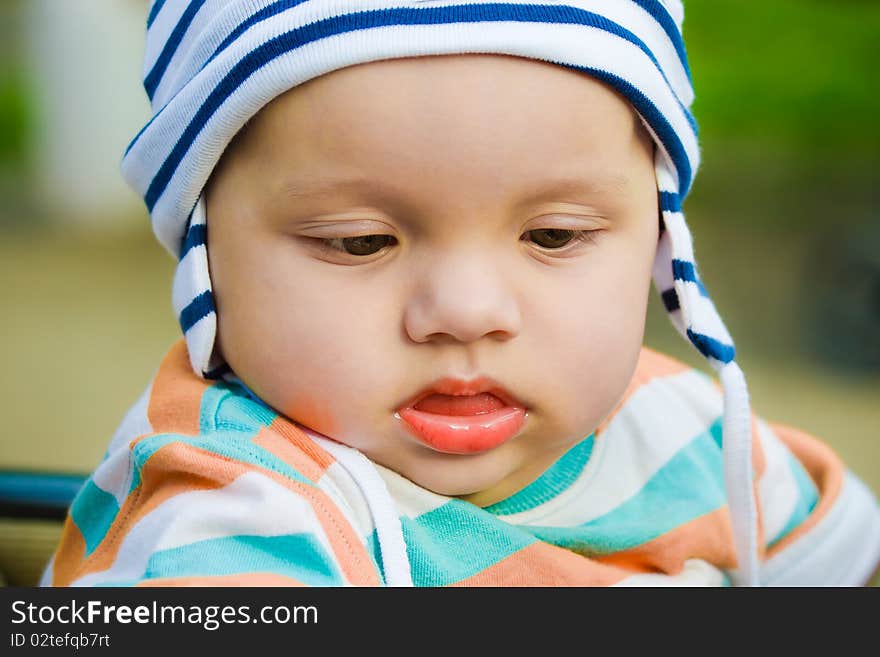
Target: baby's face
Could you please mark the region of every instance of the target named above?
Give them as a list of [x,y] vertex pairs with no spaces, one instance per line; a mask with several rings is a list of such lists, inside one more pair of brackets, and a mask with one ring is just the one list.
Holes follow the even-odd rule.
[[[588,436],[615,407],[632,376],[641,345],[659,225],[652,145],[627,103],[595,80],[555,65],[506,56],[469,55],[391,60],[355,66],[319,77],[281,96],[260,111],[225,154],[206,191],[210,266],[218,310],[220,350],[237,375],[265,401],[292,420],[362,451],[368,458],[437,493],[462,496],[477,504],[491,504],[526,486],[574,444]],[[470,382],[487,376],[498,395],[464,385],[419,401],[441,378]]]

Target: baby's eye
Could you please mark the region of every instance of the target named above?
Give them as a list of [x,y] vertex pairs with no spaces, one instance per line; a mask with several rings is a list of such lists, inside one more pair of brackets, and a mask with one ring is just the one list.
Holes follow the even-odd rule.
[[549,249],[558,249],[564,247],[573,240],[583,236],[580,234],[590,232],[565,229],[536,229],[529,231],[525,234],[536,244],[541,247]]
[[341,238],[334,238],[323,240],[330,248],[344,252],[350,255],[361,256],[367,256],[376,253],[387,246],[392,245],[396,242],[396,238],[390,235],[374,234],[376,235],[369,235]]

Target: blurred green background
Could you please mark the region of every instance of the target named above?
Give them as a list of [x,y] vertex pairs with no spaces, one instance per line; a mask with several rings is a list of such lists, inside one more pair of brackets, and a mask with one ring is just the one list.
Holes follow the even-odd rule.
[[[766,3],[725,0],[690,0],[686,5],[685,35],[697,96],[694,110],[700,124],[703,164],[686,207],[702,275],[735,339],[757,413],[769,419],[793,424],[826,440],[875,491],[880,491],[880,139],[880,111],[880,3],[873,1],[774,0]],[[146,1],[90,0],[2,0],[0,7],[0,262],[2,306],[0,467],[88,473],[99,460],[118,422],[151,377],[162,355],[179,334],[169,300],[174,262],[153,240],[141,201],[125,188],[117,167],[124,147],[149,114],[140,82]],[[675,332],[655,297],[649,312],[647,343],[704,370],[705,365]]]

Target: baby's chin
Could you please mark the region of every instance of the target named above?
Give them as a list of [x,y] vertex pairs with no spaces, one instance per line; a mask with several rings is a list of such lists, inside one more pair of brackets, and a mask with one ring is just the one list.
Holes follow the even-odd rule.
[[447,497],[456,497],[480,506],[487,506],[502,500],[516,492],[512,490],[508,493],[499,492],[505,479],[496,477],[488,477],[481,481],[475,481],[472,476],[459,481],[447,474],[438,482],[436,475],[427,480],[417,477],[409,479],[426,490]]
[[480,506],[487,506],[508,497],[530,483],[522,478],[523,465],[515,459],[513,454],[499,448],[485,453],[474,455],[457,455],[434,452],[426,458],[407,462],[383,463],[381,459],[373,459],[378,463],[397,472],[417,485],[436,494],[451,497],[459,497]]

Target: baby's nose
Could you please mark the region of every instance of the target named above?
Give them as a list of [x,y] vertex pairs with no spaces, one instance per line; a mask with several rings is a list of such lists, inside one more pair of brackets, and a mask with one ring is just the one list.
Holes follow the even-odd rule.
[[450,337],[462,343],[474,342],[485,336],[500,340],[509,340],[521,331],[521,314],[515,291],[501,271],[483,258],[468,253],[437,260],[424,267],[413,282],[412,293],[405,309],[404,322],[408,336],[415,342],[426,342]]

